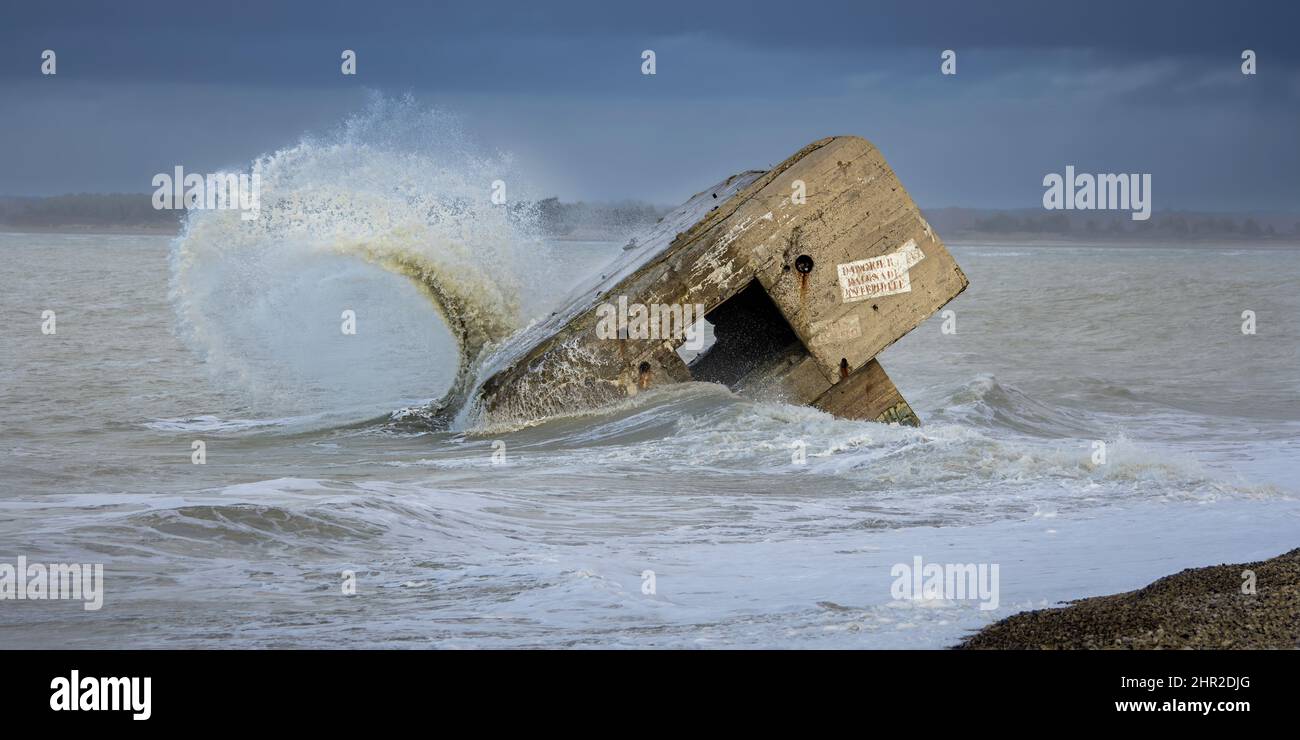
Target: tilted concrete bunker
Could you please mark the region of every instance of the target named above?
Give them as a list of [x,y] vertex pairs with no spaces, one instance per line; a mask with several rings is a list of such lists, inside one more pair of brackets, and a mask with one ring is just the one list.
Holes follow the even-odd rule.
[[[721,382],[740,392],[812,405],[842,417],[917,425],[918,419],[874,357],[966,289],[967,279],[875,147],[858,137],[832,137],[811,143],[770,171],[740,173],[698,194],[634,240],[596,284],[582,287],[551,318],[516,338],[493,366],[499,369],[477,389],[477,403],[486,420],[517,423],[594,408],[664,384],[698,380]],[[717,339],[694,359],[678,349],[699,339],[680,325],[692,321],[695,306],[702,309]]]

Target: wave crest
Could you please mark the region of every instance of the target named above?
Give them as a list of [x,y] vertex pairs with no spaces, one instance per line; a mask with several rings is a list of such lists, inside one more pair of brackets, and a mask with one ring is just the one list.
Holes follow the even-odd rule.
[[[522,324],[521,301],[528,279],[549,270],[548,249],[536,235],[536,212],[523,204],[529,195],[509,156],[478,154],[451,115],[418,106],[410,97],[395,100],[374,96],[368,108],[325,138],[305,137],[295,145],[255,159],[250,169],[260,180],[258,218],[245,221],[238,210],[191,210],[172,249],[172,296],[183,337],[224,375],[249,386],[268,384],[267,374],[286,373],[273,386],[312,385],[310,356],[287,370],[282,357],[267,358],[248,346],[276,333],[246,324],[279,320],[268,311],[258,314],[248,308],[285,292],[285,285],[298,279],[297,294],[280,302],[292,308],[319,297],[323,308],[344,304],[327,294],[369,278],[346,263],[370,266],[411,281],[442,320],[457,346],[433,348],[434,359],[454,368],[443,388],[426,390],[426,398],[465,392],[476,357],[514,332]],[[491,196],[497,180],[509,184],[512,205],[493,204]],[[334,346],[299,348],[306,355],[329,356]],[[302,276],[294,274],[331,259],[333,268]],[[371,296],[385,292],[383,284],[353,293]],[[338,322],[336,307],[329,316],[313,315],[310,320]],[[430,316],[405,319],[435,323]]]

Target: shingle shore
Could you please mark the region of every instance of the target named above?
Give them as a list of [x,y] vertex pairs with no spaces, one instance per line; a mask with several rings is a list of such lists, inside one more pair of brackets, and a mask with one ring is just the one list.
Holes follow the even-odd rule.
[[[955,649],[1295,649],[1300,647],[1300,548],[1265,561],[1189,569],[1167,576],[1135,591],[1074,601],[1069,606],[1020,613],[991,625],[958,644]],[[1248,582],[1244,571],[1254,572],[1254,594],[1242,592]]]

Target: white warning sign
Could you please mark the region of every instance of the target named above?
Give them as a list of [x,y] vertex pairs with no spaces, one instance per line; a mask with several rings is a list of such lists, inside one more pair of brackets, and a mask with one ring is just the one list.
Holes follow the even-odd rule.
[[924,255],[914,240],[909,240],[901,247],[892,253],[872,258],[837,265],[838,280],[842,290],[842,302],[852,302],[911,291],[909,269],[923,259]]

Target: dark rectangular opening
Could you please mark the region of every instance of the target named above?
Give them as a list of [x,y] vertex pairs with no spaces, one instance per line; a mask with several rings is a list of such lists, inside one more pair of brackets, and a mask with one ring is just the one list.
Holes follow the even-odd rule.
[[750,379],[766,376],[784,366],[796,362],[807,354],[802,343],[758,281],[754,280],[704,317],[711,326],[714,342],[688,364],[693,380],[719,383],[734,389],[747,384]]

